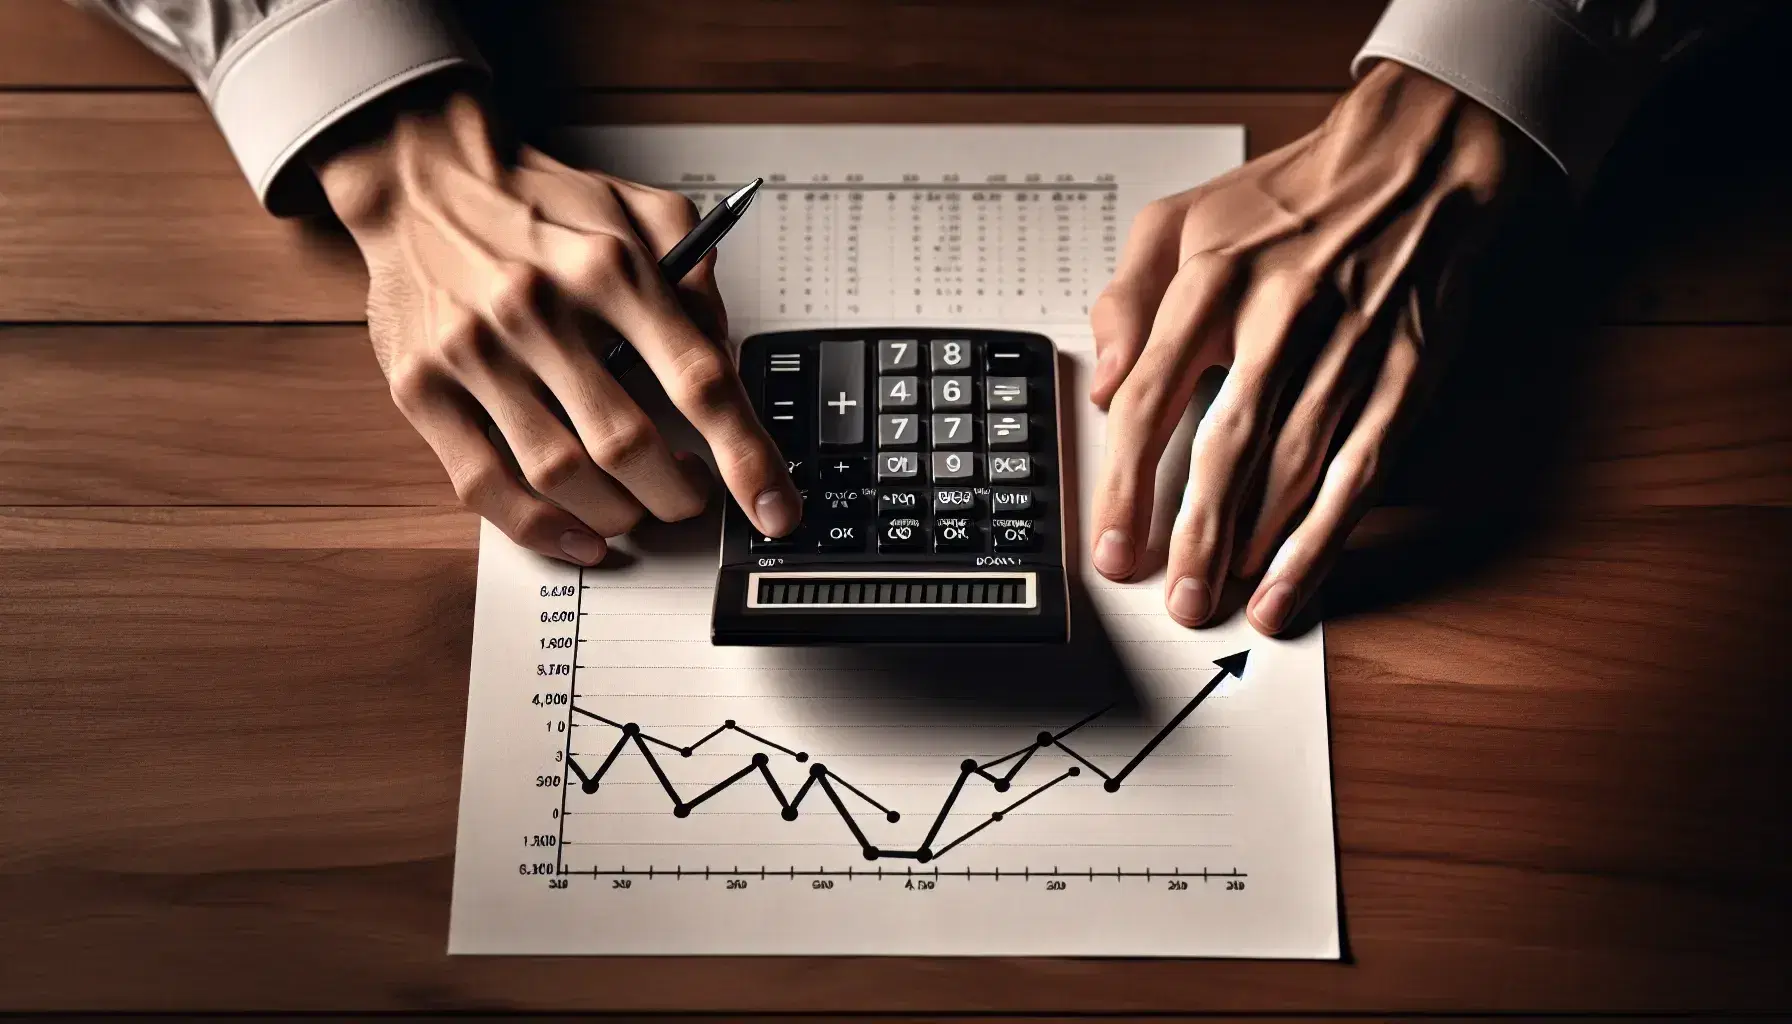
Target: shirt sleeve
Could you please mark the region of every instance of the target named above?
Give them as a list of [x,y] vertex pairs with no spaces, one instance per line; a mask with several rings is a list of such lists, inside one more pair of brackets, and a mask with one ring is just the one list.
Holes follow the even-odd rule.
[[1746,0],[1392,0],[1351,66],[1357,76],[1377,59],[1395,60],[1442,80],[1506,118],[1533,139],[1566,171],[1577,187],[1585,187],[1639,102],[1672,63],[1763,5]]
[[300,153],[319,135],[361,107],[414,80],[454,69],[483,74],[484,64],[444,10],[431,0],[73,0],[77,5],[103,13],[184,72],[200,90],[238,162],[262,203],[275,214],[301,213],[316,195],[315,183]]

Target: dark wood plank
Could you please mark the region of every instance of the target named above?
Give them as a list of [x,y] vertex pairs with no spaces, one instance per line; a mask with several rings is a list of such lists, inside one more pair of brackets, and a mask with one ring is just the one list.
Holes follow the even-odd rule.
[[[433,455],[394,408],[360,327],[0,327],[0,505],[448,505],[455,499]],[[1573,413],[1522,457],[1554,465],[1563,480],[1554,500],[1592,509],[1663,505],[1792,504],[1792,425],[1782,411],[1792,402],[1792,328],[1663,326],[1604,329],[1593,333],[1575,380],[1553,386]],[[1508,392],[1480,396],[1484,409],[1459,415],[1483,445],[1509,446],[1513,435],[1501,421],[1529,401],[1535,418],[1548,366],[1518,371]],[[1451,438],[1441,456],[1460,462],[1465,447]],[[1468,470],[1486,472],[1477,458]]]
[[410,1008],[987,1011],[1348,1010],[1768,1010],[1790,1003],[1792,832],[1776,787],[1792,768],[1782,736],[1792,703],[1776,642],[1791,627],[1792,511],[1681,510],[1560,522],[1532,538],[1498,569],[1423,599],[1341,615],[1328,632],[1344,894],[1353,965],[1103,961],[447,959],[444,954],[474,563],[472,551],[361,546],[358,523],[305,521],[246,546],[166,550],[124,551],[109,532],[65,533],[65,547],[19,549],[17,527],[0,533],[0,999],[5,1008]]
[[[343,235],[268,218],[258,209],[196,97],[184,95],[0,95],[0,194],[6,195],[8,216],[0,219],[0,321],[344,321],[362,318],[364,282],[358,256]],[[1596,230],[1573,272],[1587,277],[1577,288],[1611,296],[1599,303],[1607,320],[1621,322],[1792,322],[1792,290],[1784,287],[1784,267],[1792,262],[1792,193],[1765,185],[1776,170],[1792,168],[1776,151],[1748,163],[1748,187],[1727,183],[1717,166],[1702,168],[1699,189],[1676,188],[1669,198],[1610,210],[1599,224],[1620,224],[1622,231]],[[805,95],[598,96],[576,104],[581,116],[618,121],[819,122],[1180,122],[1245,124],[1255,152],[1280,143],[1319,123],[1331,100],[1324,94]]]
[[[622,89],[1057,88],[1194,89],[1257,88],[1338,88],[1348,83],[1348,62],[1383,7],[1381,0],[1222,0],[1193,7],[1170,0],[1134,0],[1096,5],[1064,0],[933,0],[924,4],[891,0],[681,0],[552,0],[521,25],[513,2],[488,0],[469,11],[482,44],[515,60],[559,51],[564,79],[579,86]],[[0,87],[171,87],[186,82],[116,29],[57,0],[8,0],[0,6]]]

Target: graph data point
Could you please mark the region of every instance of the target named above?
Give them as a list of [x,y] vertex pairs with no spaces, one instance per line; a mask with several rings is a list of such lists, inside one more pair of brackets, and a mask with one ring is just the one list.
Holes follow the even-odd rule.
[[880,851],[875,847],[868,846],[863,849],[864,858],[869,861],[874,861],[878,859],[880,855]]
[[593,794],[597,792],[599,787],[599,782],[596,780],[588,780],[581,784],[582,791],[586,794]]
[[916,858],[918,862],[923,864],[928,863],[932,859],[934,855],[932,851],[922,847],[917,853]]
[[780,812],[784,821],[795,821],[798,816],[798,812],[797,808],[791,807],[786,807]]
[[728,719],[723,722],[723,727],[727,729],[732,729],[736,728],[736,721],[732,719]]
[[630,737],[636,736],[640,731],[640,726],[636,723],[630,722],[623,726],[623,734]]
[[810,771],[811,776],[819,779],[826,775],[826,771],[825,766],[819,762],[811,766]]
[[1004,793],[1008,791],[1010,787],[1010,782],[1006,779],[999,779],[992,785],[996,792],[1000,793]]
[[673,810],[674,817],[685,818],[689,816],[691,812],[691,808],[687,805],[681,803],[675,806]]
[[1116,779],[1108,779],[1103,784],[1104,790],[1110,793],[1117,792],[1120,787],[1120,782]]
[[886,817],[887,821],[893,824],[900,821],[900,814],[896,811],[892,810],[887,812]]
[[1036,738],[1036,745],[1043,748],[1052,745],[1054,738],[1051,732],[1041,731]]
[[809,756],[807,752],[798,752],[795,756],[795,760],[800,763],[808,761]]
[[757,767],[763,767],[769,763],[769,756],[762,752],[754,754],[752,760],[753,765]]
[[1068,769],[1067,774],[1073,777],[1078,776],[1082,773],[1080,767],[1073,766]]
[[693,749],[687,746],[680,749],[681,756],[687,758],[693,756]]
[[973,759],[967,758],[961,764],[961,772],[970,773],[977,771],[978,766],[977,762]]
[[1000,811],[991,812],[990,820],[994,822],[999,822],[1003,820],[1004,813]]

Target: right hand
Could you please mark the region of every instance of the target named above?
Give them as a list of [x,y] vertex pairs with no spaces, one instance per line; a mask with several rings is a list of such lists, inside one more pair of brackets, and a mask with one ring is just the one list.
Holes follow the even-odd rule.
[[[652,422],[603,365],[580,320],[593,317],[631,342],[678,409],[708,442],[724,483],[759,531],[776,537],[792,530],[800,519],[800,501],[782,457],[754,414],[727,348],[725,320],[709,257],[674,289],[662,280],[656,261],[696,224],[696,210],[685,197],[561,164],[526,148],[513,168],[497,158],[480,104],[456,94],[428,113],[399,113],[381,136],[329,158],[317,168],[326,193],[364,255],[370,277],[368,312],[371,340],[396,404],[438,455],[463,503],[522,545],[548,556],[591,566],[605,557],[608,538],[628,532],[646,512],[668,522],[696,516],[706,506],[707,471],[691,452],[673,452]],[[502,434],[528,484],[519,481],[487,434],[487,421]],[[547,394],[565,410],[571,430],[553,413]]]

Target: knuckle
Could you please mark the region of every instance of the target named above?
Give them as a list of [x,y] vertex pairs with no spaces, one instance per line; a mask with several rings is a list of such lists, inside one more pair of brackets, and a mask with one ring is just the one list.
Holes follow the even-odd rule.
[[438,363],[451,371],[462,373],[484,364],[489,354],[485,332],[475,318],[463,312],[457,312],[439,326],[432,340],[433,355]]
[[538,320],[543,277],[534,267],[517,265],[505,269],[499,273],[487,298],[488,312],[494,325],[502,332],[513,335],[527,331]]
[[662,189],[651,189],[648,197],[651,204],[651,210],[657,217],[668,223],[681,226],[686,223],[696,221],[697,208],[694,202],[688,197],[680,193]]
[[1289,426],[1277,439],[1271,464],[1283,470],[1291,477],[1310,474],[1322,452],[1318,429],[1314,425],[1304,424],[1297,426]]
[[641,463],[655,448],[656,435],[650,422],[643,417],[630,415],[613,418],[604,433],[593,439],[589,447],[591,456],[596,463],[614,472],[622,472]]
[[732,368],[719,352],[708,349],[700,349],[683,359],[677,371],[676,388],[684,400],[706,410],[713,410],[728,405],[735,394]]
[[532,487],[542,494],[552,494],[569,486],[583,474],[587,461],[585,453],[574,445],[558,445],[536,455],[525,474]]
[[626,241],[614,235],[599,232],[588,236],[578,245],[570,275],[583,292],[599,302],[632,288],[638,277],[634,250]]
[[494,461],[473,462],[450,468],[450,479],[457,497],[465,508],[477,512],[484,512],[494,496],[500,492],[505,482],[502,468]]
[[1174,197],[1159,197],[1145,204],[1135,216],[1132,223],[1133,232],[1152,233],[1161,231],[1180,222],[1185,212],[1185,204]]
[[413,415],[421,409],[433,386],[434,373],[424,361],[410,358],[393,363],[388,372],[389,391],[395,406],[407,416]]
[[552,543],[557,540],[558,527],[562,521],[559,512],[546,503],[534,501],[520,504],[511,514],[512,536],[527,546],[557,546]]
[[1256,396],[1247,392],[1246,388],[1241,387],[1228,394],[1223,391],[1209,408],[1200,425],[1200,432],[1216,439],[1237,439],[1250,436],[1255,430],[1258,422],[1258,413]]
[[627,502],[605,509],[593,526],[601,534],[606,537],[622,535],[631,531],[641,522],[645,514],[644,510],[638,503]]

